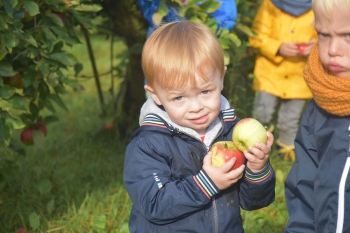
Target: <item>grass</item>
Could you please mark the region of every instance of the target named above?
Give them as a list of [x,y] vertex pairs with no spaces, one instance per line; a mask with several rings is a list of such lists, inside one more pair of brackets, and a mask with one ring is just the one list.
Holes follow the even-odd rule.
[[[13,161],[16,166],[6,172],[7,185],[1,194],[2,202],[2,207],[0,215],[0,229],[7,229],[3,232],[15,232],[16,228],[41,225],[34,232],[94,232],[101,228],[102,232],[109,232],[113,229],[118,230],[112,232],[127,232],[126,227],[130,203],[122,183],[123,160],[125,147],[113,139],[112,134],[108,131],[102,131],[101,122],[98,116],[99,104],[95,95],[83,92],[73,92],[63,98],[69,105],[70,112],[59,111],[60,122],[49,124],[45,150],[34,147],[26,147],[26,157],[21,157],[7,150],[0,153],[5,153],[8,160]],[[39,220],[40,224],[32,223]]]
[[[61,97],[68,107],[68,112],[57,108],[57,114],[61,121],[47,125],[48,133],[46,138],[45,149],[40,149],[34,146],[25,147],[26,155],[22,157],[8,149],[0,147],[1,159],[8,161],[1,169],[3,175],[2,184],[6,183],[0,193],[0,233],[18,233],[20,228],[24,228],[29,233],[43,232],[48,233],[102,232],[125,233],[129,232],[127,226],[131,202],[123,185],[122,176],[124,155],[126,146],[117,140],[112,132],[103,129],[101,120],[99,116],[100,106],[96,91],[95,82],[92,78],[80,80],[86,91],[77,91],[71,90]],[[253,212],[243,211],[244,225],[247,232],[282,232],[287,217],[284,203],[283,184],[286,175],[290,167],[290,163],[281,161],[274,155],[272,159],[278,178],[276,189],[276,201],[269,207]],[[110,71],[109,56],[109,42],[100,37],[96,37],[92,40],[98,65],[99,73],[105,73]],[[79,55],[79,59],[84,65],[83,75],[91,76],[92,71],[84,44],[72,47],[72,52]],[[103,76],[101,80],[103,91],[106,95],[110,86],[109,76]],[[115,47],[116,54],[120,53],[124,47],[123,43],[117,41]],[[14,137],[18,139],[20,132],[15,132]],[[67,74],[72,74],[70,69]],[[120,61],[115,60],[116,64]]]

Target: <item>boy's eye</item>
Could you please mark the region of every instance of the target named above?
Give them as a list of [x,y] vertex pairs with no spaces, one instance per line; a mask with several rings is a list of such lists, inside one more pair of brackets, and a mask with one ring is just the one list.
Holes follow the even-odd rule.
[[346,34],[345,36],[346,38],[350,38],[350,34]]
[[319,32],[317,33],[319,37],[327,37],[329,35],[324,33]]
[[208,94],[209,92],[209,90],[204,90],[206,91],[202,91],[202,94]]
[[174,100],[178,101],[182,100],[183,97],[181,96],[174,98]]

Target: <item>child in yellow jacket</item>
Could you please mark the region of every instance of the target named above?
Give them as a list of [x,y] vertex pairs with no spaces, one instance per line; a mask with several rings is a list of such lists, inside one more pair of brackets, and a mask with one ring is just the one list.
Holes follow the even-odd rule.
[[257,49],[258,53],[255,64],[254,73],[256,78],[253,86],[257,93],[253,109],[253,116],[272,130],[274,126],[271,122],[277,106],[280,100],[277,121],[277,128],[279,131],[279,136],[276,142],[280,148],[279,153],[290,159],[294,160],[294,141],[298,127],[299,122],[306,100],[313,97],[303,78],[303,70],[309,54],[317,36],[313,26],[314,21],[314,17],[311,0],[298,1],[292,0],[263,0],[263,1],[255,17],[252,29],[257,36],[249,38],[250,45]]

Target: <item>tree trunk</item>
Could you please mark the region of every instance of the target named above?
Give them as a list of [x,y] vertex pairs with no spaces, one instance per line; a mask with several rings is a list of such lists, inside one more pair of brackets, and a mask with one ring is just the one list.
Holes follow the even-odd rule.
[[[119,128],[119,138],[128,140],[132,132],[138,125],[140,109],[145,100],[145,92],[143,88],[144,84],[144,77],[141,66],[141,51],[137,51],[129,54],[129,61],[125,78],[117,98],[117,124]],[[114,34],[125,38],[130,52],[131,48],[139,47],[145,43],[147,22],[143,17],[136,4],[136,1],[132,0],[105,0],[100,2],[103,7],[103,11],[109,15],[112,21]]]

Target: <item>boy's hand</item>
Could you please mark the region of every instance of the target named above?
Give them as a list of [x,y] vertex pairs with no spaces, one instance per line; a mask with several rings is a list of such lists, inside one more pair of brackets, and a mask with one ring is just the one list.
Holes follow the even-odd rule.
[[271,146],[273,145],[274,140],[274,136],[269,132],[267,132],[267,140],[266,144],[260,143],[256,143],[254,147],[249,147],[249,152],[245,151],[246,152],[243,152],[247,160],[247,166],[251,171],[256,173],[261,171],[266,167],[270,154],[271,150]]
[[220,190],[223,190],[229,187],[233,184],[237,182],[240,178],[242,178],[245,166],[246,165],[242,165],[237,169],[230,171],[233,166],[236,160],[236,158],[232,158],[226,163],[220,167],[218,168],[214,167],[211,162],[212,158],[212,155],[210,151],[204,158],[203,162],[203,166],[202,168]]

